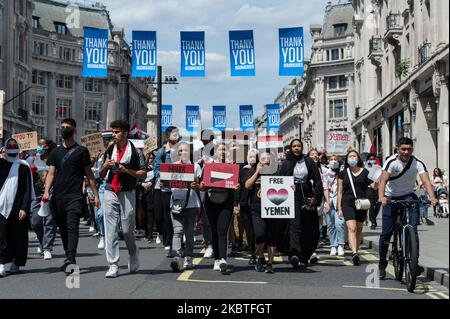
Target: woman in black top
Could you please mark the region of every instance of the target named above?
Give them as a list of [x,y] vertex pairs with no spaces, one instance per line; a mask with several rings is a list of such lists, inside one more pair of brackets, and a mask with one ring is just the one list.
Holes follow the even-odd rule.
[[376,188],[376,185],[368,177],[369,171],[363,167],[363,163],[358,152],[354,150],[352,150],[347,153],[345,160],[345,169],[340,172],[338,182],[338,209],[340,218],[344,217],[347,225],[349,244],[352,250],[352,261],[354,265],[358,265],[360,259],[358,252],[362,236],[362,231],[365,220],[367,216],[367,210],[356,210],[355,203],[356,198],[353,192],[348,172],[348,168],[351,173],[356,194],[358,199],[367,198],[367,190],[369,186]]
[[320,235],[319,230],[319,217],[317,211],[317,207],[322,203],[323,187],[319,170],[313,159],[303,156],[303,143],[298,139],[294,139],[290,145],[291,151],[287,156],[280,169],[279,175],[284,176],[294,176],[295,190],[295,219],[289,219],[289,252],[290,262],[295,269],[300,265],[306,265],[317,247]]
[[264,271],[265,258],[263,253],[265,244],[267,243],[268,249],[268,262],[265,268],[265,273],[273,273],[273,262],[276,251],[276,247],[280,240],[283,228],[284,219],[263,219],[261,216],[261,175],[264,169],[270,167],[271,155],[269,152],[263,152],[260,156],[260,160],[258,164],[252,167],[249,173],[248,178],[245,183],[245,188],[251,190],[251,214],[255,233],[257,261],[255,268],[258,272]]

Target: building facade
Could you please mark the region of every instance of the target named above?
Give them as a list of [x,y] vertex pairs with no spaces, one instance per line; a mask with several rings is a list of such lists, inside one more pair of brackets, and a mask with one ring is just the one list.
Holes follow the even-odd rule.
[[448,85],[449,63],[449,1],[429,0],[385,1],[353,0],[354,14],[353,22],[355,33],[355,101],[357,107],[357,117],[351,126],[357,138],[357,147],[360,151],[367,150],[374,143],[375,152],[382,161],[393,153],[398,139],[403,136],[411,137],[415,142],[415,155],[422,159],[430,170],[436,166],[449,171],[449,139],[448,116],[449,106]]
[[0,0],[0,90],[5,91],[5,103],[3,111],[3,136],[8,137],[12,134],[32,130],[32,125],[31,118],[28,116],[27,107],[31,102],[31,94],[30,89],[32,78],[32,70],[31,66],[32,56],[32,28],[31,23],[32,19],[33,5],[32,0]]

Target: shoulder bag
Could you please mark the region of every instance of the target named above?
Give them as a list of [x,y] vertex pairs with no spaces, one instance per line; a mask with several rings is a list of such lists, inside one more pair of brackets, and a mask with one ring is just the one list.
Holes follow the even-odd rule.
[[356,193],[353,181],[353,177],[349,168],[347,168],[347,172],[355,198],[355,206],[357,210],[367,210],[371,207],[371,203],[369,199],[365,198],[358,199]]

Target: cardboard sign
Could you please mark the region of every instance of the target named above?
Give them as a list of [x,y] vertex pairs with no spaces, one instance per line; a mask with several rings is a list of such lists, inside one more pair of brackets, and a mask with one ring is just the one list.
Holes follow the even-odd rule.
[[144,140],[133,139],[129,139],[130,143],[131,141],[135,147],[136,148],[140,149],[144,149],[145,148],[144,141]]
[[144,153],[147,153],[152,151],[158,148],[157,138],[154,136],[150,136],[149,138],[144,141]]
[[347,150],[351,144],[351,134],[350,132],[340,131],[329,131],[327,135],[327,143],[326,147],[329,154],[345,154]]
[[170,164],[160,163],[160,179],[164,187],[170,188],[174,188],[187,189],[189,184],[194,181],[194,164]]
[[91,155],[95,155],[99,152],[103,152],[105,149],[103,138],[103,136],[101,132],[97,132],[99,133],[95,133],[87,135],[81,137],[80,141],[82,146],[86,147]]
[[291,186],[294,185],[294,180],[293,176],[261,176],[261,218],[291,219],[295,218],[295,214],[294,191]]
[[12,135],[12,139],[13,137],[19,144],[21,152],[22,151],[36,150],[37,146],[38,148],[38,143],[37,132],[28,132],[26,133],[21,133]]
[[204,167],[204,178],[205,186],[215,188],[223,188],[234,189],[239,182],[239,165],[235,164],[213,163],[206,163]]

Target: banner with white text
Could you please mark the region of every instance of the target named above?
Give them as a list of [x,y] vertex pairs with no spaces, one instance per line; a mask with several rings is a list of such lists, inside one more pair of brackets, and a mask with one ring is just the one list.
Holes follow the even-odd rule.
[[109,58],[108,53],[108,29],[100,29],[85,27],[84,30],[83,63],[83,68],[82,77],[107,77],[108,73],[108,62]]
[[132,41],[133,56],[132,61],[132,77],[151,77],[156,76],[157,64],[157,48],[156,31],[133,31],[132,36],[133,40]]
[[253,30],[244,30],[242,31],[229,31],[230,58],[231,70],[231,76],[255,76],[255,54],[253,34]]
[[205,77],[205,61],[206,57],[205,48],[205,32],[184,32],[182,31],[180,36],[181,40],[181,77]]

